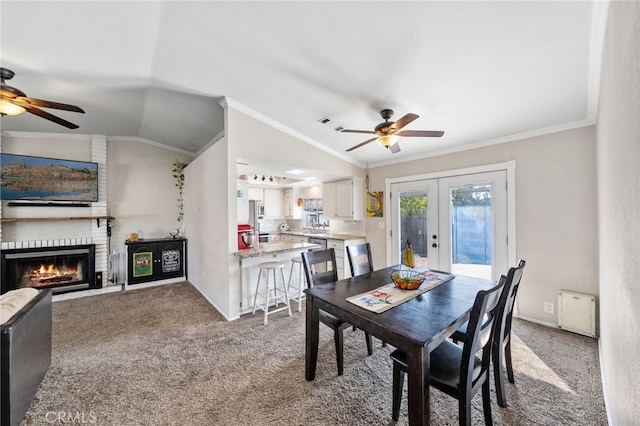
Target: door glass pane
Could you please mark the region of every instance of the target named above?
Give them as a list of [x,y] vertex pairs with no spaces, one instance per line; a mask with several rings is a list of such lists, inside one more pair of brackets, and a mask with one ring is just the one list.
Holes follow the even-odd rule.
[[450,187],[451,217],[451,255],[452,273],[482,278],[491,279],[492,275],[492,262],[494,250],[492,238],[493,234],[493,218],[492,185],[488,184],[480,185],[463,185]]
[[399,192],[400,212],[400,231],[399,251],[397,260],[401,263],[402,257],[402,250],[405,246],[408,239],[412,242],[414,253],[415,268],[428,268],[428,237],[427,211],[428,205],[427,189],[415,189]]

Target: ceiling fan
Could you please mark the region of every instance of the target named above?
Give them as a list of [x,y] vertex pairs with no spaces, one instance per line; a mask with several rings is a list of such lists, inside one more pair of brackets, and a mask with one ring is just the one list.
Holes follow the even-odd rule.
[[385,121],[377,125],[374,130],[354,130],[344,129],[340,132],[351,133],[357,133],[376,134],[377,136],[354,146],[346,150],[348,152],[361,147],[373,141],[377,141],[382,146],[386,147],[393,153],[399,152],[400,148],[397,142],[401,136],[410,137],[440,137],[444,135],[444,131],[408,130],[400,130],[419,117],[417,114],[409,113],[393,123],[388,120],[392,117],[394,111],[390,109],[383,109],[380,113],[382,117]]
[[26,111],[71,129],[77,129],[79,126],[42,110],[39,107],[49,108],[84,113],[85,111],[78,106],[54,102],[27,97],[25,93],[20,90],[5,84],[5,80],[9,80],[14,77],[15,73],[7,68],[0,68],[0,115],[18,115]]

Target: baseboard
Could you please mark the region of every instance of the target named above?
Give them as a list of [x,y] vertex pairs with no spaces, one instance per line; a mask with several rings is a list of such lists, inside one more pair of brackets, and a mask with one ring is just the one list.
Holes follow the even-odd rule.
[[175,283],[187,281],[186,277],[182,276],[184,277],[172,278],[148,282],[144,283],[130,284],[125,283],[124,288],[125,291],[135,290],[140,289]]
[[560,329],[556,324],[551,323],[532,318],[531,318],[524,316],[518,316],[518,318],[524,320],[535,323],[545,326],[553,328]]
[[614,425],[613,420],[611,416],[611,413],[609,409],[608,396],[607,388],[605,385],[605,379],[604,381],[605,376],[603,359],[602,352],[602,339],[598,339],[598,350],[600,368],[601,382],[603,396],[608,423],[610,425]]
[[206,299],[208,303],[212,305],[227,321],[233,321],[239,319],[240,317],[239,315],[234,317],[230,318],[223,314],[223,311],[219,308],[217,306],[214,302],[201,291],[202,290],[188,280],[186,281],[193,286],[192,287],[195,289]]

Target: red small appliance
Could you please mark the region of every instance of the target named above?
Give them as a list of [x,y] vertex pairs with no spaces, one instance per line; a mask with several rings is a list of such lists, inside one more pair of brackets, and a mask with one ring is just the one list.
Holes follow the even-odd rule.
[[246,232],[253,231],[253,227],[249,224],[238,224],[238,230],[237,228],[238,236],[238,250],[242,250],[250,248],[250,247],[245,244],[244,243],[242,239],[242,234]]

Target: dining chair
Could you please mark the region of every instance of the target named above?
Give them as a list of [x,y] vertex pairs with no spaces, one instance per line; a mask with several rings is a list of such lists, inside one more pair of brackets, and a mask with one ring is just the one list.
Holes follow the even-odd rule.
[[[479,291],[475,298],[462,347],[449,340],[443,342],[430,353],[430,385],[451,396],[458,399],[459,425],[471,425],[471,400],[478,390],[482,389],[483,408],[485,424],[492,425],[490,397],[490,382],[489,377],[491,350],[495,326],[497,322],[500,295],[507,279],[503,274],[496,286],[486,291]],[[393,362],[393,380],[392,417],[398,421],[404,379],[407,369],[407,358],[406,353],[400,350],[395,350],[391,355]]]
[[346,247],[347,251],[347,255],[352,277],[368,273],[373,271],[373,265],[370,244],[368,243],[361,243],[363,244],[350,245]]
[[[346,247],[347,251],[347,255],[352,277],[353,277],[374,271],[370,243],[361,243],[363,244],[350,245]],[[386,342],[382,340],[382,346],[386,348]]]
[[[328,249],[304,252],[301,254],[308,285],[311,286],[338,281],[337,268],[335,253],[333,248]],[[350,324],[335,316],[320,309],[319,314],[319,321],[328,326],[334,330],[334,337],[336,352],[336,358],[338,371],[338,375],[343,375],[343,349],[344,345],[343,340],[343,330],[350,327]],[[373,351],[371,335],[365,333],[368,355],[372,355]]]
[[[503,362],[506,366],[507,376],[510,383],[515,383],[513,371],[511,351],[511,330],[513,310],[517,293],[526,262],[521,259],[516,267],[510,268],[507,275],[507,281],[499,304],[498,321],[494,338],[492,350],[492,358],[497,401],[499,406],[506,407],[507,405],[503,367]],[[462,341],[466,332],[466,322],[462,327],[455,331],[451,337],[455,341]]]

